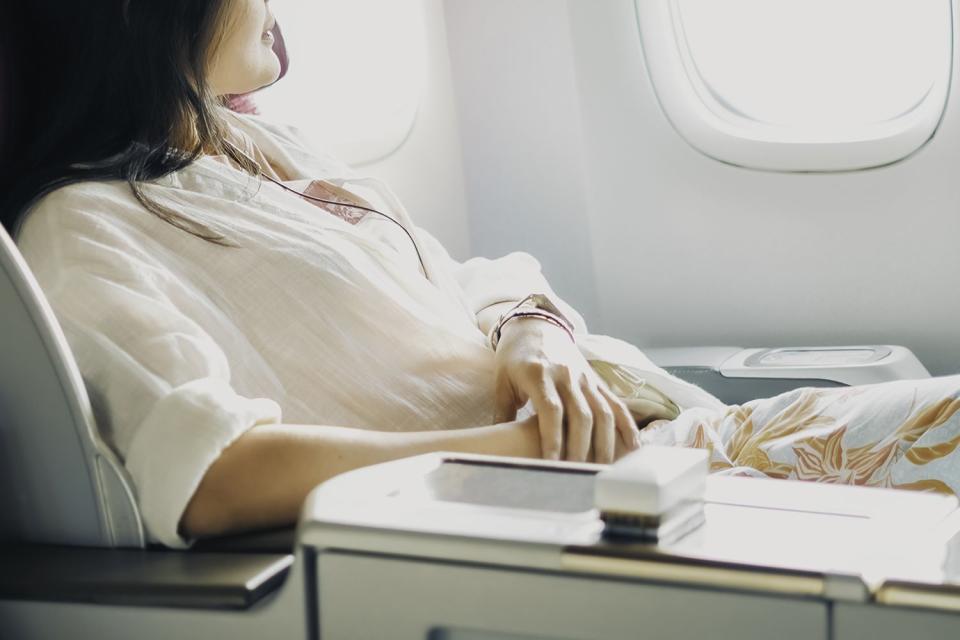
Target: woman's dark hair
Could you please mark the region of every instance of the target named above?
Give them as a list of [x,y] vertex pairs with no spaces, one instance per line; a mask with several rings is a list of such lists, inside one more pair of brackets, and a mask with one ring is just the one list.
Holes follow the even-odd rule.
[[90,180],[125,180],[140,203],[163,220],[200,238],[222,245],[231,245],[216,231],[146,197],[141,182],[159,179],[194,162],[206,148],[226,155],[251,174],[258,174],[256,163],[224,141],[227,126],[217,112],[222,101],[212,94],[206,80],[206,67],[232,0],[16,0],[11,15],[4,15],[0,60],[0,220],[11,233],[20,217],[42,196],[65,185]]

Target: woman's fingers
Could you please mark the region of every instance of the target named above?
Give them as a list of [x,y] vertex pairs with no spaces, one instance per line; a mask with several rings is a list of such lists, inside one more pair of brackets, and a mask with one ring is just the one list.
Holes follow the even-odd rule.
[[599,391],[609,404],[613,411],[616,431],[627,450],[635,450],[639,445],[639,430],[635,421],[628,407],[602,382],[598,386]]
[[593,412],[594,422],[593,428],[594,462],[607,465],[613,461],[615,448],[616,430],[615,415],[608,399],[602,395],[600,388],[586,378],[582,384],[582,390],[590,405]]
[[616,453],[618,436],[627,451],[637,448],[639,430],[633,417],[626,405],[598,378],[579,374],[565,366],[547,367],[540,368],[528,393],[539,421],[542,457],[549,460],[586,461],[592,446],[594,462],[611,463]]
[[567,420],[567,460],[580,462],[585,461],[589,452],[594,429],[594,412],[590,402],[586,397],[579,384],[573,379],[569,370],[565,370],[557,377],[561,380],[557,385],[557,389],[567,402],[565,406],[565,413]]
[[539,419],[542,457],[547,460],[559,460],[562,452],[563,442],[563,423],[564,409],[563,404],[554,384],[545,373],[530,395],[534,409]]

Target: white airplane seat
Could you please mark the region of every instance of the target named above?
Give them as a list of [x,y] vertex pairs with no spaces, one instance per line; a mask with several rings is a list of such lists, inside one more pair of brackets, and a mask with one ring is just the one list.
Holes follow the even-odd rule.
[[60,326],[32,274],[7,232],[0,229],[0,328],[0,434],[0,509],[6,516],[0,520],[0,540],[105,547],[144,547],[144,530],[130,480],[122,464],[98,435],[89,398]]
[[[180,625],[182,630],[209,623],[213,629],[230,629],[233,637],[263,637],[264,627],[276,630],[276,637],[304,638],[300,580],[278,597],[294,565],[292,528],[204,541],[188,552],[149,548],[130,478],[115,453],[99,436],[87,392],[61,328],[31,272],[7,232],[0,227],[0,395],[0,513],[0,616],[0,636],[16,628],[15,637],[49,637],[44,614],[32,614],[32,608],[66,603],[95,606],[107,628],[117,629],[120,617],[149,610],[162,621],[153,627],[161,636],[139,633],[139,637],[166,637],[166,625]],[[255,615],[264,626],[251,626],[247,615]],[[223,617],[230,610],[240,617]]]

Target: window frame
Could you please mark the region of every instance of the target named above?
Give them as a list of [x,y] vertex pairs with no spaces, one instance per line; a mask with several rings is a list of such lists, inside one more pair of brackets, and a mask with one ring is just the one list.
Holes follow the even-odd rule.
[[645,62],[655,94],[665,115],[682,138],[701,153],[724,163],[755,169],[788,172],[829,172],[865,169],[891,164],[910,156],[932,139],[945,113],[952,80],[955,36],[953,0],[945,0],[949,17],[949,54],[936,72],[937,82],[912,109],[892,120],[851,129],[848,135],[814,138],[806,131],[801,135],[793,134],[785,127],[760,123],[737,113],[712,92],[700,76],[687,44],[680,15],[679,0],[635,0],[635,8]]

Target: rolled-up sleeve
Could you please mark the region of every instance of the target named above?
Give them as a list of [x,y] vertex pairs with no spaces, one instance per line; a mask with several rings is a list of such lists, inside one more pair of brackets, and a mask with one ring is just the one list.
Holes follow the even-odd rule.
[[226,379],[218,377],[204,377],[195,379],[171,389],[156,402],[135,432],[126,455],[126,465],[133,478],[144,520],[153,538],[169,547],[186,547],[191,543],[178,533],[178,525],[185,509],[206,471],[225,448],[253,426],[266,423],[278,423],[282,417],[279,406],[273,400],[245,398],[237,394]]
[[260,424],[281,422],[281,410],[276,400],[242,396],[231,385],[231,372],[227,354],[195,318],[211,303],[140,248],[136,238],[126,236],[122,229],[99,224],[87,228],[74,219],[54,226],[48,216],[30,222],[18,241],[63,329],[91,397],[101,436],[116,449],[132,477],[140,510],[150,538],[169,547],[184,548],[192,543],[178,533],[179,520],[204,475],[223,450],[249,429]]

